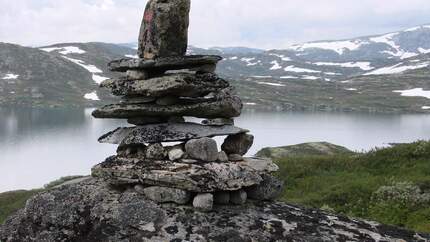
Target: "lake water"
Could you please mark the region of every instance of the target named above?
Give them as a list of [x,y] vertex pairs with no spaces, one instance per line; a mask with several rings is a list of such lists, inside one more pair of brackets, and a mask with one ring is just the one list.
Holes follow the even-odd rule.
[[[70,109],[66,110],[50,109],[21,109],[0,108],[0,169],[1,173],[0,192],[11,190],[37,188],[62,176],[73,175],[86,175],[90,173],[91,167],[103,161],[106,157],[115,153],[116,146],[98,143],[97,138],[103,134],[119,126],[126,125],[126,122],[110,120],[98,120],[91,118],[91,109]],[[359,151],[384,146],[389,143],[410,142],[420,139],[430,139],[430,115],[379,115],[335,113],[283,113],[245,112],[236,122],[237,126],[249,129],[256,136],[255,143],[249,154],[254,154],[263,147],[291,145],[305,142],[326,141]]]

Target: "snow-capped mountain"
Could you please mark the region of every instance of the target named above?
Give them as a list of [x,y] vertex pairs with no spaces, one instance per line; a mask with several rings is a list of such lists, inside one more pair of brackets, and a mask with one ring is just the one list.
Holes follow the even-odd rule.
[[[320,41],[294,45],[287,49],[279,50],[263,50],[238,47],[216,47],[207,49],[190,46],[187,54],[211,54],[220,55],[224,58],[219,64],[217,73],[231,81],[236,87],[247,108],[286,110],[325,110],[380,112],[430,112],[430,25],[424,25],[402,31],[374,36],[370,36],[337,41]],[[100,82],[117,74],[107,71],[107,64],[110,60],[120,58],[136,58],[136,43],[120,44],[92,43],[69,43],[35,48],[31,48],[8,44],[0,44],[0,104],[67,106],[97,105],[99,99],[105,101],[113,98],[109,93],[97,87]]]

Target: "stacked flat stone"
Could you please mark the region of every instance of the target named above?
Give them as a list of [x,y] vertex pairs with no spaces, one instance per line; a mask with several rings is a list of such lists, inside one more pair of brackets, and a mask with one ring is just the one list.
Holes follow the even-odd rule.
[[[186,55],[190,4],[190,0],[150,0],[145,11],[139,41],[139,59],[130,58],[113,61],[108,65],[111,71],[123,73],[123,77],[104,81],[101,86],[109,89],[115,95],[123,97],[121,102],[103,107],[93,112],[93,117],[100,118],[127,119],[128,123],[135,126],[119,128],[102,136],[99,142],[119,145],[116,154],[92,169],[92,175],[104,179],[113,185],[121,187],[132,187],[158,203],[192,204],[196,208],[209,212],[215,204],[245,204],[247,199],[268,200],[276,198],[281,190],[283,184],[269,174],[279,169],[271,160],[243,157],[252,146],[254,138],[247,130],[234,126],[234,118],[241,114],[242,102],[235,94],[229,83],[215,74],[216,65],[223,58],[216,56]],[[219,151],[215,136],[227,136]],[[186,121],[185,117],[192,120],[203,119],[200,123]]]

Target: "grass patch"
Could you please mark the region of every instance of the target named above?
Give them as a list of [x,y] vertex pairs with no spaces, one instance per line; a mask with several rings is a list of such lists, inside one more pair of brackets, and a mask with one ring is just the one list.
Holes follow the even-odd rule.
[[5,220],[10,214],[14,213],[25,206],[26,201],[32,196],[41,191],[42,190],[31,190],[29,191],[22,190],[18,191],[15,191],[3,193],[0,193],[0,224],[3,224]]
[[277,175],[286,182],[286,189],[283,194],[281,200],[312,207],[321,208],[337,213],[341,213],[349,216],[375,220],[382,223],[400,226],[423,232],[430,232],[430,142],[421,141],[410,144],[401,144],[391,148],[376,149],[364,154],[303,155],[277,159],[280,170]]

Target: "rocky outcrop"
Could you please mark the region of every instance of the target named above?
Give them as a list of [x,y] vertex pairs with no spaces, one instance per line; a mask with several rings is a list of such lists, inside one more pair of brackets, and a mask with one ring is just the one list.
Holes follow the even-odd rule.
[[[91,178],[82,182],[65,186],[39,194],[28,201],[25,208],[8,219],[0,228],[0,240],[6,242],[39,241],[76,241],[107,242],[148,241],[152,242],[161,241],[205,241],[220,242],[231,241],[238,242],[261,241],[360,241],[430,241],[430,235],[417,233],[393,227],[381,225],[373,222],[363,221],[330,214],[316,210],[307,209],[278,202],[260,202],[249,200],[243,205],[214,205],[210,212],[201,212],[188,206],[155,203],[134,189],[121,190],[112,188],[101,180]],[[203,196],[198,202],[204,208],[205,201]]]
[[353,155],[354,152],[344,147],[325,142],[309,142],[311,143],[306,143],[288,146],[278,147],[270,147],[264,148],[255,155],[259,157],[264,157],[274,159],[279,159],[289,157],[308,155],[333,155],[338,154],[349,155]]

